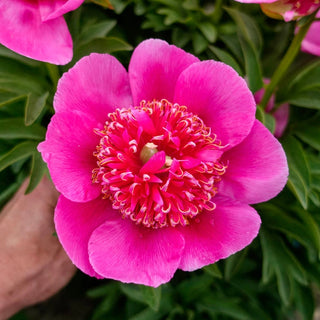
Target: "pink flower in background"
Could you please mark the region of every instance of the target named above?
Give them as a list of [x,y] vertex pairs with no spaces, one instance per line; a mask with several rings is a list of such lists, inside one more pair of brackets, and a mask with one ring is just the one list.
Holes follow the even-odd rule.
[[[320,56],[320,21],[314,21],[308,31],[302,43],[301,49],[306,52],[315,55]],[[320,12],[318,12],[316,17],[320,19]]]
[[[272,95],[266,107],[266,111],[267,113],[271,113],[275,119],[275,125],[274,136],[278,138],[280,138],[285,130],[289,120],[289,104],[285,103],[278,107],[277,111],[272,112],[275,106],[275,97],[276,96]],[[263,97],[265,90],[266,89],[262,88],[254,94],[254,97],[257,104],[259,104],[261,101]],[[264,79],[264,83],[267,84],[271,81],[268,79]]]
[[243,3],[259,3],[264,13],[273,18],[282,18],[286,21],[288,21],[302,17],[310,14],[319,8],[320,4],[318,0],[235,0]]
[[84,0],[2,0],[0,3],[0,43],[12,50],[20,54],[30,58],[55,64],[65,64],[71,61],[73,53],[72,50],[72,39],[65,21],[62,15],[68,12],[74,10],[80,6]]
[[170,280],[177,269],[192,271],[227,257],[251,243],[258,233],[261,218],[249,204],[265,201],[277,195],[285,185],[288,173],[286,156],[279,142],[255,117],[255,101],[244,80],[230,67],[220,62],[202,61],[180,49],[160,40],[148,40],[141,43],[133,52],[128,71],[113,57],[107,54],[93,54],[82,59],[60,79],[54,101],[55,114],[49,124],[46,139],[38,148],[47,164],[56,187],[61,193],[55,212],[56,231],[64,248],[75,265],[88,275],[153,286],[157,286]]

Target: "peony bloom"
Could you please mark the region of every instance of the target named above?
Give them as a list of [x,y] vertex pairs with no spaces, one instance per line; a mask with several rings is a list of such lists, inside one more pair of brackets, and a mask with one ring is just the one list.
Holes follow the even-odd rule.
[[[314,21],[308,31],[303,41],[302,42],[301,49],[306,52],[315,55],[320,56],[320,36],[319,38],[320,30],[320,21]],[[318,12],[316,17],[319,19],[320,17],[320,12]]]
[[72,39],[65,21],[62,15],[68,12],[74,10],[80,6],[84,0],[2,0],[0,3],[0,43],[12,50],[20,54],[30,58],[55,64],[66,64],[71,61],[73,53],[72,50]]
[[157,286],[170,280],[177,269],[192,271],[227,257],[248,245],[257,236],[260,225],[259,215],[248,205],[270,199],[280,192],[287,180],[288,170],[285,154],[280,144],[268,130],[255,119],[255,101],[244,80],[230,67],[220,62],[202,61],[178,48],[160,40],[146,40],[136,48],[131,59],[128,72],[113,56],[106,54],[93,54],[82,59],[60,79],[54,101],[55,113],[48,127],[46,139],[38,148],[47,163],[54,183],[61,194],[55,212],[56,230],[61,243],[75,265],[88,275],[153,286]]
[[290,21],[310,14],[319,8],[320,8],[320,4],[319,0],[235,0],[243,3],[260,3],[261,7],[265,14],[273,18],[279,19],[283,18],[286,21]]
[[[285,103],[278,107],[277,111],[272,112],[275,106],[275,97],[276,96],[272,95],[267,105],[265,110],[267,113],[271,113],[275,119],[275,125],[274,136],[278,138],[280,138],[283,134],[284,130],[285,130],[289,120],[289,104]],[[266,89],[262,88],[255,93],[254,96],[256,102],[258,105],[261,101],[263,97],[265,90]],[[268,79],[264,79],[264,83],[267,84],[271,81]]]

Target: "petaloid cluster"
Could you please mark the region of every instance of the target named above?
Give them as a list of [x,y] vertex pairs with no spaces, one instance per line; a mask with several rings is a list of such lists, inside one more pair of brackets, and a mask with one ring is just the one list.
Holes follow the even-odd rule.
[[97,159],[98,167],[93,170],[92,181],[101,185],[103,197],[111,200],[113,208],[119,210],[123,217],[128,217],[137,223],[147,227],[158,228],[166,226],[187,225],[190,219],[196,216],[204,209],[211,211],[216,207],[213,198],[217,192],[217,186],[226,170],[226,165],[219,161],[223,147],[217,138],[199,117],[188,111],[186,106],[171,103],[164,99],[150,102],[142,101],[138,107],[126,109],[117,109],[111,113],[102,130],[95,129],[96,134],[102,137],[94,155]]

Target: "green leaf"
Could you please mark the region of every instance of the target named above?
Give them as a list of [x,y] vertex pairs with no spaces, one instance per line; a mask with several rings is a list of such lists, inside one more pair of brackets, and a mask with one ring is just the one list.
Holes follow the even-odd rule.
[[33,122],[37,120],[44,108],[45,108],[47,99],[49,95],[49,92],[45,92],[45,93],[39,96],[32,93],[29,94],[27,98],[25,110],[25,124],[28,126],[32,124]]
[[219,60],[227,64],[237,71],[240,76],[244,75],[239,65],[236,61],[232,56],[231,54],[230,54],[226,51],[214,46],[210,45],[207,47],[217,56]]
[[301,145],[299,141],[292,136],[287,136],[283,141],[283,146],[285,150],[288,159],[289,171],[288,186],[295,195],[300,202],[303,208],[307,209],[308,203],[308,193],[310,188],[311,180],[310,170],[305,152]]
[[221,272],[217,264],[215,263],[216,264],[212,264],[204,267],[203,270],[210,275],[217,278],[222,279],[223,277]]
[[121,284],[120,287],[124,294],[125,294],[131,299],[145,304],[149,306],[152,310],[156,311],[159,309],[161,298],[161,287],[155,288],[141,285]]
[[91,25],[84,29],[84,31],[80,34],[78,42],[79,42],[79,45],[82,45],[97,38],[102,38],[104,37],[116,26],[117,22],[116,20],[109,20],[101,22]]
[[304,122],[294,128],[293,132],[297,137],[317,150],[320,151],[320,131],[319,122],[319,118],[318,116],[315,120]]
[[103,38],[96,38],[91,41],[90,41],[85,44],[80,46],[75,50],[74,55],[73,62],[77,61],[84,56],[88,55],[93,52],[100,53],[112,53],[118,51],[129,51],[133,49],[132,46],[127,43],[121,39],[113,37],[107,37]]
[[304,211],[303,222],[299,221],[291,214],[284,211],[284,210],[269,203],[260,204],[256,207],[261,216],[264,225],[271,229],[277,230],[284,233],[290,238],[292,238],[296,240],[306,247],[308,250],[309,257],[314,260],[313,255],[317,259],[320,254],[320,235],[319,230],[316,225],[313,219],[308,212]]
[[237,273],[240,268],[246,257],[248,252],[247,249],[244,249],[232,255],[225,260],[225,265],[224,276],[227,281],[230,281],[233,276]]
[[25,192],[25,194],[31,193],[36,187],[40,182],[47,169],[47,166],[42,159],[41,154],[37,151],[36,150],[33,154],[32,161],[30,178],[28,186]]
[[46,132],[45,128],[37,124],[29,125],[31,126],[26,126],[23,118],[12,118],[8,119],[0,119],[0,139],[24,139],[43,140]]
[[232,319],[246,320],[250,319],[250,315],[247,312],[241,305],[239,300],[237,299],[226,297],[213,297],[209,296],[204,303],[204,300],[197,304],[198,308],[202,311],[206,311],[207,312],[214,317],[218,315],[223,315],[227,316]]
[[254,49],[258,52],[261,50],[262,46],[262,37],[258,26],[255,20],[250,16],[241,11],[231,8],[225,8],[225,9],[229,15],[230,15],[237,25],[238,29],[243,36],[252,47]]
[[19,144],[12,149],[7,153],[0,157],[0,171],[4,170],[6,168],[16,162],[22,159],[24,159],[32,155],[35,151],[38,144],[38,142],[28,141],[26,141]]
[[295,280],[302,284],[307,284],[307,275],[299,262],[287,247],[281,238],[274,233],[271,234],[264,229],[260,230],[260,237],[263,255],[263,271],[262,279],[264,283],[268,282],[273,274],[277,276],[278,290],[281,298],[285,305],[288,305],[293,291],[292,285],[294,280]]
[[194,32],[192,35],[192,40],[193,48],[196,54],[200,54],[202,52],[206,49],[208,45],[208,41],[206,39],[203,35],[197,32]]
[[294,290],[294,296],[298,311],[302,317],[302,320],[312,320],[313,318],[315,306],[313,294],[311,288],[302,286],[297,283],[295,283]]
[[290,96],[288,100],[289,103],[300,107],[315,109],[319,110],[320,108],[320,89],[314,89],[312,90],[304,90],[293,93]]
[[202,22],[204,23],[200,23],[198,27],[207,40],[211,43],[214,43],[217,39],[217,35],[218,35],[216,27],[212,24],[208,22]]
[[243,53],[245,61],[245,64],[246,74],[248,78],[248,83],[250,90],[254,93],[263,87],[262,73],[259,59],[257,51],[254,48],[245,38],[240,35],[239,38]]

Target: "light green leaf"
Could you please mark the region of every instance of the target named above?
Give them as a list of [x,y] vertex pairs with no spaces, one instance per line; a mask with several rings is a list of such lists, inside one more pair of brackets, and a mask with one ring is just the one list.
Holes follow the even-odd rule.
[[217,39],[218,32],[217,31],[216,27],[212,24],[208,22],[202,22],[204,23],[200,23],[198,27],[199,27],[200,30],[205,37],[210,43],[214,43]]

